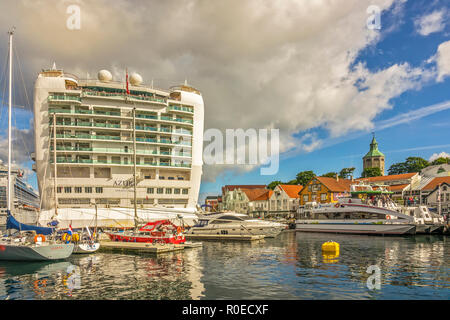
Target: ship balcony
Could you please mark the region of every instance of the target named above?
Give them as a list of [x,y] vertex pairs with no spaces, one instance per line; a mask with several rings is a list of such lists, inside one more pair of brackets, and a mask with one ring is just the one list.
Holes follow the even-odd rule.
[[[60,114],[88,115],[100,118],[125,119],[129,120],[133,118],[130,112],[110,111],[102,111],[86,109],[77,109],[73,110],[69,109],[65,109],[49,108],[49,113],[51,114],[56,113],[57,115]],[[175,118],[164,116],[149,115],[137,114],[136,117],[137,119],[147,121],[168,123],[172,124],[181,125],[185,125],[189,127],[193,127],[193,119]]]
[[[124,128],[119,124],[98,123],[90,122],[79,122],[75,123],[71,122],[56,122],[57,127],[69,127],[92,128],[116,129],[124,131],[133,131],[133,128]],[[136,126],[136,131],[140,132],[144,131],[147,132],[164,133],[180,135],[192,136],[192,132],[188,130],[179,130],[181,129],[171,130],[166,128],[162,128],[161,127],[159,131],[158,128],[154,127],[140,126]],[[50,120],[50,126],[52,126],[52,122]]]
[[[113,166],[126,166],[130,167],[134,166],[133,161],[128,161],[106,160],[82,159],[60,158],[57,157],[56,161],[57,165],[63,165],[68,164],[72,165],[76,164],[83,165],[89,164],[96,165],[105,165],[105,164]],[[138,167],[156,167],[154,168],[163,167],[167,168],[188,169],[192,168],[190,163],[163,162],[159,162],[161,163],[155,162],[143,161],[135,165]],[[53,159],[51,159],[49,163],[53,164]]]
[[55,94],[50,94],[48,97],[48,102],[50,102],[55,103],[53,102],[59,103],[57,102],[67,103],[67,101],[73,102],[81,104],[81,97],[79,96],[73,95],[69,95],[59,94],[61,95]]
[[169,105],[167,108],[167,111],[175,113],[186,114],[192,115],[194,113],[194,109],[192,107],[180,106]]
[[[118,142],[129,142],[127,143],[133,142],[133,139],[128,137],[114,136],[99,135],[79,134],[75,135],[71,134],[56,134],[56,139],[58,140],[62,139],[67,140],[71,139],[72,140],[100,140]],[[160,139],[160,140],[153,138],[148,138],[136,137],[136,143],[146,143],[150,144],[163,145],[180,146],[191,148],[192,146],[192,141],[173,141],[169,139]]]
[[69,109],[61,109],[49,108],[49,113],[52,114],[54,113],[59,114],[66,114],[83,115],[87,115],[99,117],[104,118],[112,118],[116,119],[123,118],[128,116],[128,113],[117,111],[102,111],[87,109],[77,109],[73,110]]
[[166,105],[166,100],[164,99],[149,96],[130,94],[127,95],[125,92],[103,92],[85,89],[84,88],[82,95],[84,97],[95,98],[119,100],[133,100],[141,102],[145,102],[162,104]]
[[[57,146],[57,153],[63,153],[72,152],[80,154],[86,153],[89,154],[95,153],[110,154],[122,154],[133,155],[133,149],[117,148],[101,148],[97,147],[89,148],[76,147],[64,146]],[[158,153],[156,150],[137,150],[135,155],[146,155],[163,156],[180,157],[191,158],[192,154],[188,152],[172,152],[162,151]],[[51,151],[53,151],[53,147],[51,147]]]
[[175,123],[179,123],[187,125],[193,125],[193,120],[191,119],[175,118],[164,116],[160,116],[160,119],[158,119],[162,122]]

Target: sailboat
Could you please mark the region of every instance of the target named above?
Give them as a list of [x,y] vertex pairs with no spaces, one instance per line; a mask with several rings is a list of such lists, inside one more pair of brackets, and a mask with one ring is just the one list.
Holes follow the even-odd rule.
[[[78,238],[75,242],[74,235],[71,235],[71,239],[74,244],[73,254],[87,254],[96,252],[100,248],[100,244],[97,239],[92,236],[88,227],[85,227],[87,232],[87,236],[85,236],[82,228],[81,237],[77,233]],[[57,191],[57,169],[56,152],[53,153],[54,159],[54,191],[55,219],[57,219],[58,212],[58,208]],[[53,142],[54,150],[56,150],[56,115],[54,112],[53,117]],[[95,229],[97,229],[97,205],[96,210],[95,222],[96,224]]]
[[[133,155],[134,159],[133,172],[134,212],[134,229],[132,230],[121,232],[106,232],[111,241],[132,242],[141,242],[164,245],[165,244],[180,244],[186,241],[183,233],[184,228],[177,226],[168,219],[160,220],[151,222],[147,222],[144,226],[138,229],[137,198],[136,188],[137,184],[136,163],[136,107],[133,107]],[[128,70],[127,72],[127,88],[128,86]]]
[[[15,261],[43,261],[64,259],[69,257],[73,251],[74,245],[70,243],[66,244],[59,241],[52,237],[54,230],[53,228],[42,227],[22,224],[14,218],[11,212],[11,199],[12,195],[11,178],[11,136],[12,86],[12,45],[14,28],[8,32],[9,36],[9,91],[8,146],[8,175],[7,198],[7,221],[6,230],[14,229],[19,230],[19,232],[0,239],[0,260]],[[46,234],[49,239],[46,239]]]

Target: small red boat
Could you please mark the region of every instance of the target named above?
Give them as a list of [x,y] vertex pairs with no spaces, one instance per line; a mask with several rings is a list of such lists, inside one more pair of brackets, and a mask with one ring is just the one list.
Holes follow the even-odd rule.
[[150,222],[145,225],[136,232],[130,231],[107,233],[111,241],[150,243],[157,244],[181,244],[185,242],[185,237],[183,233],[183,228],[179,226],[178,227],[169,220],[160,220],[158,221]]

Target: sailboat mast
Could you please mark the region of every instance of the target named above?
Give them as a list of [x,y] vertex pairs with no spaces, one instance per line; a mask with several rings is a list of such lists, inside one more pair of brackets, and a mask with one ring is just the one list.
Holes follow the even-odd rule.
[[11,129],[12,123],[12,51],[13,53],[12,46],[14,28],[8,32],[9,36],[9,94],[8,117],[8,177],[7,182],[8,180],[7,197],[7,210],[9,214],[11,211],[12,186],[11,179],[11,159],[12,155],[11,148],[12,133]]
[[54,193],[55,213],[55,217],[57,214],[57,208],[58,204],[57,197],[57,161],[56,148],[57,150],[56,141],[56,113],[53,113],[53,153],[54,173]]
[[137,228],[137,203],[136,186],[137,182],[136,173],[136,124],[135,120],[136,114],[136,109],[134,106],[133,111],[133,154],[134,158],[133,162],[134,164],[134,168],[133,177],[134,181],[133,185],[134,189],[134,216],[135,228]]

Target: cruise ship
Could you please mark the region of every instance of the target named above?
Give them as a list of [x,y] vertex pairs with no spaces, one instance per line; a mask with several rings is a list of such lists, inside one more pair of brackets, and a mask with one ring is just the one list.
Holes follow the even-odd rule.
[[[12,169],[11,174],[14,187],[13,189],[12,198],[13,202],[10,206],[15,217],[20,221],[24,223],[32,224],[37,222],[37,214],[39,206],[39,196],[31,186],[23,180],[23,171],[18,169]],[[6,224],[7,212],[7,188],[8,182],[7,183],[8,167],[0,163],[0,229],[4,229]]]
[[[54,67],[40,72],[35,83],[34,104],[35,152],[32,156],[35,162],[33,168],[37,175],[39,191],[42,198],[40,220],[41,224],[55,218],[55,211],[60,219],[73,221],[85,214],[84,223],[90,219],[94,211],[98,213],[100,226],[102,218],[110,224],[116,220],[127,220],[126,216],[132,216],[135,202],[141,216],[146,212],[194,212],[197,204],[201,179],[204,117],[204,103],[200,91],[186,83],[164,90],[143,84],[143,78],[135,72],[129,76],[126,71],[126,81],[115,81],[108,70],[100,70],[96,79],[81,79],[60,69]],[[116,226],[124,226],[125,221]]]

